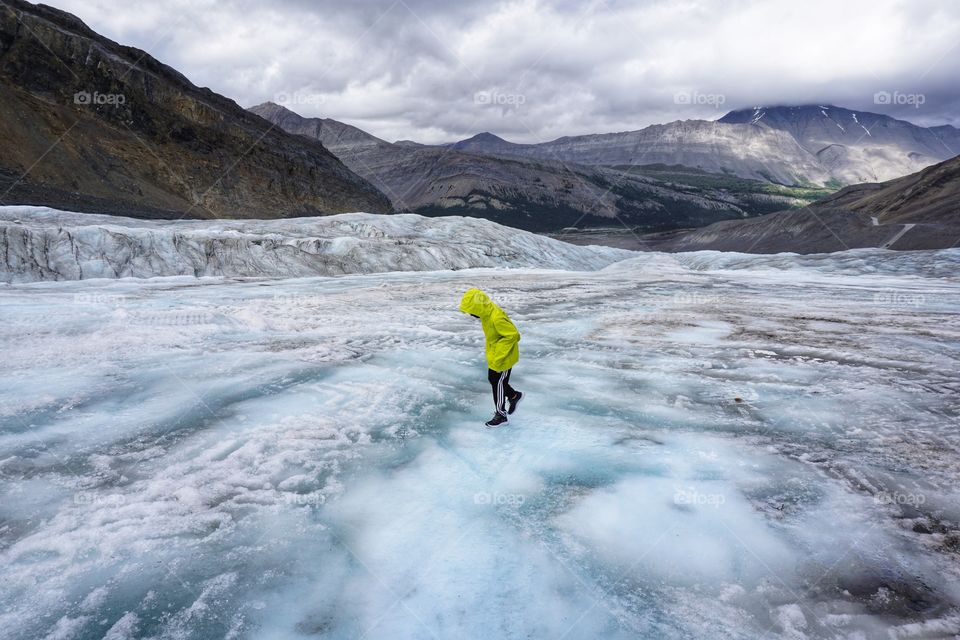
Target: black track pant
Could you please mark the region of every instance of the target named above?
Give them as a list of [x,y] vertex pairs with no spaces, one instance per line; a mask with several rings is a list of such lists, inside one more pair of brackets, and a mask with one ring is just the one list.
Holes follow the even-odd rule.
[[496,412],[502,415],[507,415],[506,405],[507,399],[512,398],[516,395],[517,391],[509,385],[510,376],[512,369],[500,372],[488,368],[488,379],[491,384],[493,393]]

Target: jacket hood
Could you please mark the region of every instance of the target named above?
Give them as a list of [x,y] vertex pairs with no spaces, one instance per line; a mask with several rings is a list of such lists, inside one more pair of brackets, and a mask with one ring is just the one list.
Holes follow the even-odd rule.
[[475,315],[482,318],[488,316],[493,310],[495,306],[489,296],[484,292],[476,288],[471,288],[465,292],[460,303],[460,310],[464,313]]

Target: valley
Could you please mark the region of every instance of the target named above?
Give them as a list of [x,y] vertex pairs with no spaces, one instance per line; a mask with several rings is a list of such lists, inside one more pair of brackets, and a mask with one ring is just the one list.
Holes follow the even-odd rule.
[[61,0],[0,2],[0,640],[960,640],[960,32],[960,3],[877,0],[437,1]]

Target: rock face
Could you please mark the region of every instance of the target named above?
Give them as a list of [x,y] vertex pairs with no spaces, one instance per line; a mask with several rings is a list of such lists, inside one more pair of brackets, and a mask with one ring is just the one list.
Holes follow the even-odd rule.
[[64,203],[81,210],[122,211],[148,217],[282,217],[355,211],[390,212],[389,200],[366,181],[351,171],[317,142],[290,135],[208,89],[197,88],[182,75],[139,50],[117,44],[93,32],[76,17],[46,6],[8,0],[0,14],[0,132],[0,184],[4,203]]
[[716,122],[693,120],[652,126],[636,131],[566,137],[539,144],[513,144],[487,132],[450,145],[457,150],[494,155],[548,159],[592,165],[623,165],[674,164],[784,184],[848,184],[893,179],[960,154],[960,130],[950,126],[926,128],[886,116],[828,106],[761,108],[731,112]]
[[320,141],[327,149],[336,154],[345,150],[359,151],[366,149],[384,149],[392,147],[391,143],[376,137],[356,127],[328,118],[305,118],[282,106],[268,101],[248,110],[258,115],[285,131]]
[[[354,127],[330,119],[304,118],[281,106],[267,102],[250,110],[289,132],[317,139],[351,168],[389,196],[396,209],[430,215],[467,215],[483,217],[516,227],[535,230],[556,230],[566,226],[610,226],[635,225],[653,229],[699,226],[723,219],[740,218],[792,205],[791,198],[765,194],[738,195],[721,188],[694,189],[613,168],[539,159],[477,154],[469,144],[464,150],[449,147],[386,142]],[[482,139],[499,138],[486,133]]]
[[901,250],[950,248],[960,244],[960,157],[927,168],[917,173],[884,183],[851,186],[804,209],[771,214],[749,220],[722,222],[670,237],[650,237],[650,249],[688,251],[708,249],[757,253],[793,252],[800,253],[819,253],[853,248],[876,247]]
[[488,220],[456,217],[433,219],[407,213],[388,216],[360,213],[291,220],[202,221],[198,220],[160,221],[58,211],[43,207],[11,206],[0,208],[0,281],[13,282],[156,276],[298,277],[360,273],[460,269],[482,267],[533,267],[592,271],[637,254],[607,247],[582,247],[514,229],[508,230]]
[[960,225],[960,156],[930,167],[911,175],[879,184],[866,184],[850,186],[821,201],[821,206],[845,208],[883,224],[931,223]]
[[780,131],[764,130],[747,125],[729,125],[715,122],[691,120],[651,126],[638,131],[565,137],[539,144],[521,145],[510,143],[495,137],[479,136],[453,144],[457,148],[478,153],[548,159],[592,165],[643,165],[658,164],[681,165],[706,171],[786,184],[814,183],[825,184],[832,177],[790,135]]
[[720,123],[751,124],[767,130],[776,130],[788,133],[827,170],[834,179],[845,184],[885,181],[913,173],[927,166],[957,156],[960,152],[960,130],[948,125],[930,128],[922,127],[884,115],[826,105],[808,105],[788,107],[764,107],[730,112],[721,119]]

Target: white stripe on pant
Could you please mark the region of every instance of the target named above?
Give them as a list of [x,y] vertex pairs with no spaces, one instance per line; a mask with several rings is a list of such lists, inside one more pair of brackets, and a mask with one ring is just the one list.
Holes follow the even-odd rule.
[[498,381],[498,390],[496,411],[501,415],[507,415],[506,412],[504,397],[504,381],[508,370],[500,373]]
[[514,398],[517,392],[510,384],[511,368],[504,371],[495,371],[492,369],[488,369],[488,380],[491,384],[496,413],[506,416],[507,412],[506,402],[507,398]]

